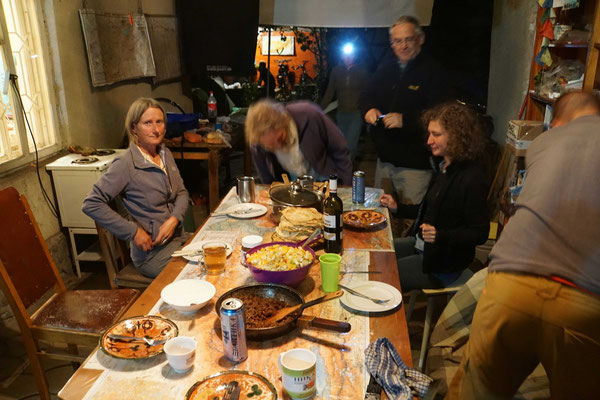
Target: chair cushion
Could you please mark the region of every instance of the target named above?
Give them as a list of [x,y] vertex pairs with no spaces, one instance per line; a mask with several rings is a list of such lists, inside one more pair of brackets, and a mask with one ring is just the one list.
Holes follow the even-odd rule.
[[132,263],[128,264],[128,265],[118,272],[117,277],[116,275],[115,283],[120,286],[128,286],[128,284],[136,284],[142,286],[148,286],[153,280],[153,278],[146,277],[139,272]]
[[86,332],[100,333],[107,329],[137,296],[140,292],[135,289],[117,289],[113,290],[83,290],[67,291],[56,296],[33,318],[33,325]]

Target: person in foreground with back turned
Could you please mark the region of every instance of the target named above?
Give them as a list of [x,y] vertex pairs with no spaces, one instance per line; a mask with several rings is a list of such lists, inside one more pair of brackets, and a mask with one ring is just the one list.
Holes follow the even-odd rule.
[[476,246],[485,242],[489,232],[489,217],[486,203],[488,187],[483,169],[477,162],[484,148],[484,138],[483,127],[477,114],[468,107],[457,102],[443,104],[425,112],[422,119],[429,132],[427,143],[434,156],[443,158],[433,177],[421,205],[398,204],[390,194],[384,194],[379,201],[399,216],[414,219],[413,236],[395,239],[395,246],[399,275],[403,291],[426,288],[442,288],[455,281],[473,260]]
[[[181,224],[189,203],[189,196],[171,153],[162,143],[166,128],[165,112],[156,100],[148,98],[138,98],[130,107],[126,117],[125,125],[130,138],[130,146],[124,154],[116,158],[107,171],[94,186],[84,201],[82,211],[118,238],[131,241],[131,255],[133,263],[142,274],[149,277],[156,277],[169,261],[172,253],[186,241]],[[112,209],[108,204],[121,195],[123,204],[134,221],[128,220]]]
[[553,105],[554,116],[551,129],[534,140],[526,152],[527,177],[516,204],[516,209],[491,252],[491,261],[484,291],[477,305],[465,354],[458,371],[449,388],[448,399],[511,399],[527,376],[541,363],[549,379],[551,399],[598,399],[600,394],[600,226],[600,178],[600,101],[592,93],[572,92],[560,97]]
[[333,121],[327,117],[317,105],[307,101],[292,102],[286,105],[267,99],[263,99],[256,102],[250,106],[245,123],[246,139],[250,146],[253,158],[262,182],[268,184],[280,179],[282,173],[287,173],[293,181],[301,175],[311,175],[316,181],[326,181],[331,174],[337,174],[341,185],[351,185],[352,167],[348,145],[343,135]]

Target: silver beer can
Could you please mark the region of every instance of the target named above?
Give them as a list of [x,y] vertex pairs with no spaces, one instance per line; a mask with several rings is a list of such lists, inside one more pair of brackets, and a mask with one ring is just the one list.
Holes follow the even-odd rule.
[[236,298],[228,298],[222,302],[220,310],[222,337],[225,357],[229,360],[235,363],[241,362],[247,359],[248,355],[246,339],[245,307],[242,301]]
[[352,186],[352,203],[361,205],[365,203],[365,173],[362,171],[356,171],[353,173]]

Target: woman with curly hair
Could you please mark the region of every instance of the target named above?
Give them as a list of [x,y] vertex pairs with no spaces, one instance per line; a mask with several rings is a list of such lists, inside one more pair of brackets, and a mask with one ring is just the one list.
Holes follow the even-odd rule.
[[478,162],[483,152],[485,141],[483,126],[477,114],[468,107],[456,102],[442,104],[425,112],[422,119],[429,133],[427,144],[430,148],[433,156],[442,158],[421,204],[417,205],[408,205],[398,204],[391,195],[384,194],[379,201],[399,217],[416,219],[413,228],[413,236],[394,240],[401,285],[404,291],[426,288],[442,288],[452,283],[468,268],[474,257],[476,246],[485,242],[489,231],[489,218],[486,203],[488,187],[483,169]]

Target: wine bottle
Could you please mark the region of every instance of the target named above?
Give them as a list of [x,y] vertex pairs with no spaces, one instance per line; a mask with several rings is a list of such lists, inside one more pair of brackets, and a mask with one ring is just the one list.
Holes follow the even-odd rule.
[[329,196],[325,199],[323,204],[324,220],[324,229],[325,249],[326,253],[334,253],[341,254],[343,250],[342,245],[342,221],[343,203],[337,194],[337,175],[331,175],[329,178]]

